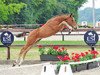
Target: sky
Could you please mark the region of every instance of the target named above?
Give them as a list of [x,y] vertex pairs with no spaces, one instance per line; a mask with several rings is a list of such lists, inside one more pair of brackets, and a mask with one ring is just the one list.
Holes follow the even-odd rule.
[[[92,7],[93,3],[92,5],[92,0],[88,0],[88,2],[84,3],[80,9],[83,9],[87,7]],[[95,2],[95,8],[100,8],[100,0],[94,0]]]

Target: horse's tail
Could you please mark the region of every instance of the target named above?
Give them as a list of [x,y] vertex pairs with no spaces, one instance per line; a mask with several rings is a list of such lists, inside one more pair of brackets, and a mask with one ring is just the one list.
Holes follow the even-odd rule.
[[21,33],[16,35],[16,37],[22,37],[26,36],[27,32],[23,32]]

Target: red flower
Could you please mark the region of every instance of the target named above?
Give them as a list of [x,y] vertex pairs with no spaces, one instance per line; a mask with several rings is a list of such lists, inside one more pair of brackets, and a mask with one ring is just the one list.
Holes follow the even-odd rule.
[[94,51],[94,52],[97,56],[99,53],[95,50]]
[[86,55],[90,53],[86,52],[85,52]]
[[78,59],[77,58],[73,56],[72,59],[72,60],[76,62],[76,61],[80,60]]
[[72,53],[72,60],[76,62],[77,60],[78,62],[81,55],[77,53],[75,54],[76,53]]
[[66,55],[65,55],[63,59],[64,61],[69,60],[70,60],[70,57]]
[[63,50],[66,48],[62,47],[62,51]]
[[75,53],[72,53],[73,56]]
[[62,50],[60,49],[56,50],[59,52],[62,52]]
[[84,57],[86,55],[83,53],[81,53],[81,56]]
[[53,46],[53,49],[57,50],[59,47],[60,46]]
[[93,58],[96,58],[96,55],[93,55]]
[[100,54],[95,50],[91,50],[91,54],[96,55]]
[[64,58],[61,56],[57,56],[58,59],[61,60]]
[[87,50],[90,52],[91,52],[91,50]]
[[75,58],[79,59],[80,57],[80,55],[76,53],[75,56]]
[[64,57],[62,56],[57,56],[58,59],[64,61],[69,61],[70,59],[70,57],[66,55]]

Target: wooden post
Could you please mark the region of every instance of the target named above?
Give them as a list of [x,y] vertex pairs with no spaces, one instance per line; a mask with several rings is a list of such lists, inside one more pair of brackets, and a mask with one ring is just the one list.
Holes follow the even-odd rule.
[[93,46],[91,46],[91,50],[95,50],[95,47]]
[[24,36],[24,41],[26,41],[26,36]]
[[62,34],[62,41],[64,41],[64,34]]
[[10,47],[8,45],[7,50],[7,60],[10,60]]

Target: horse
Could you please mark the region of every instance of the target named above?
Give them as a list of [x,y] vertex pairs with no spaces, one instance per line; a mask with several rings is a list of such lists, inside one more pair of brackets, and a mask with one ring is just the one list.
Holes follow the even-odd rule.
[[35,29],[29,33],[26,43],[22,48],[19,54],[18,58],[13,64],[13,66],[18,65],[20,66],[23,61],[25,58],[26,54],[31,48],[31,47],[41,40],[43,38],[45,38],[53,35],[57,33],[58,32],[63,30],[66,25],[69,30],[73,30],[77,29],[77,24],[72,14],[61,14],[63,15],[58,15],[53,17],[47,21],[44,25],[39,28]]

